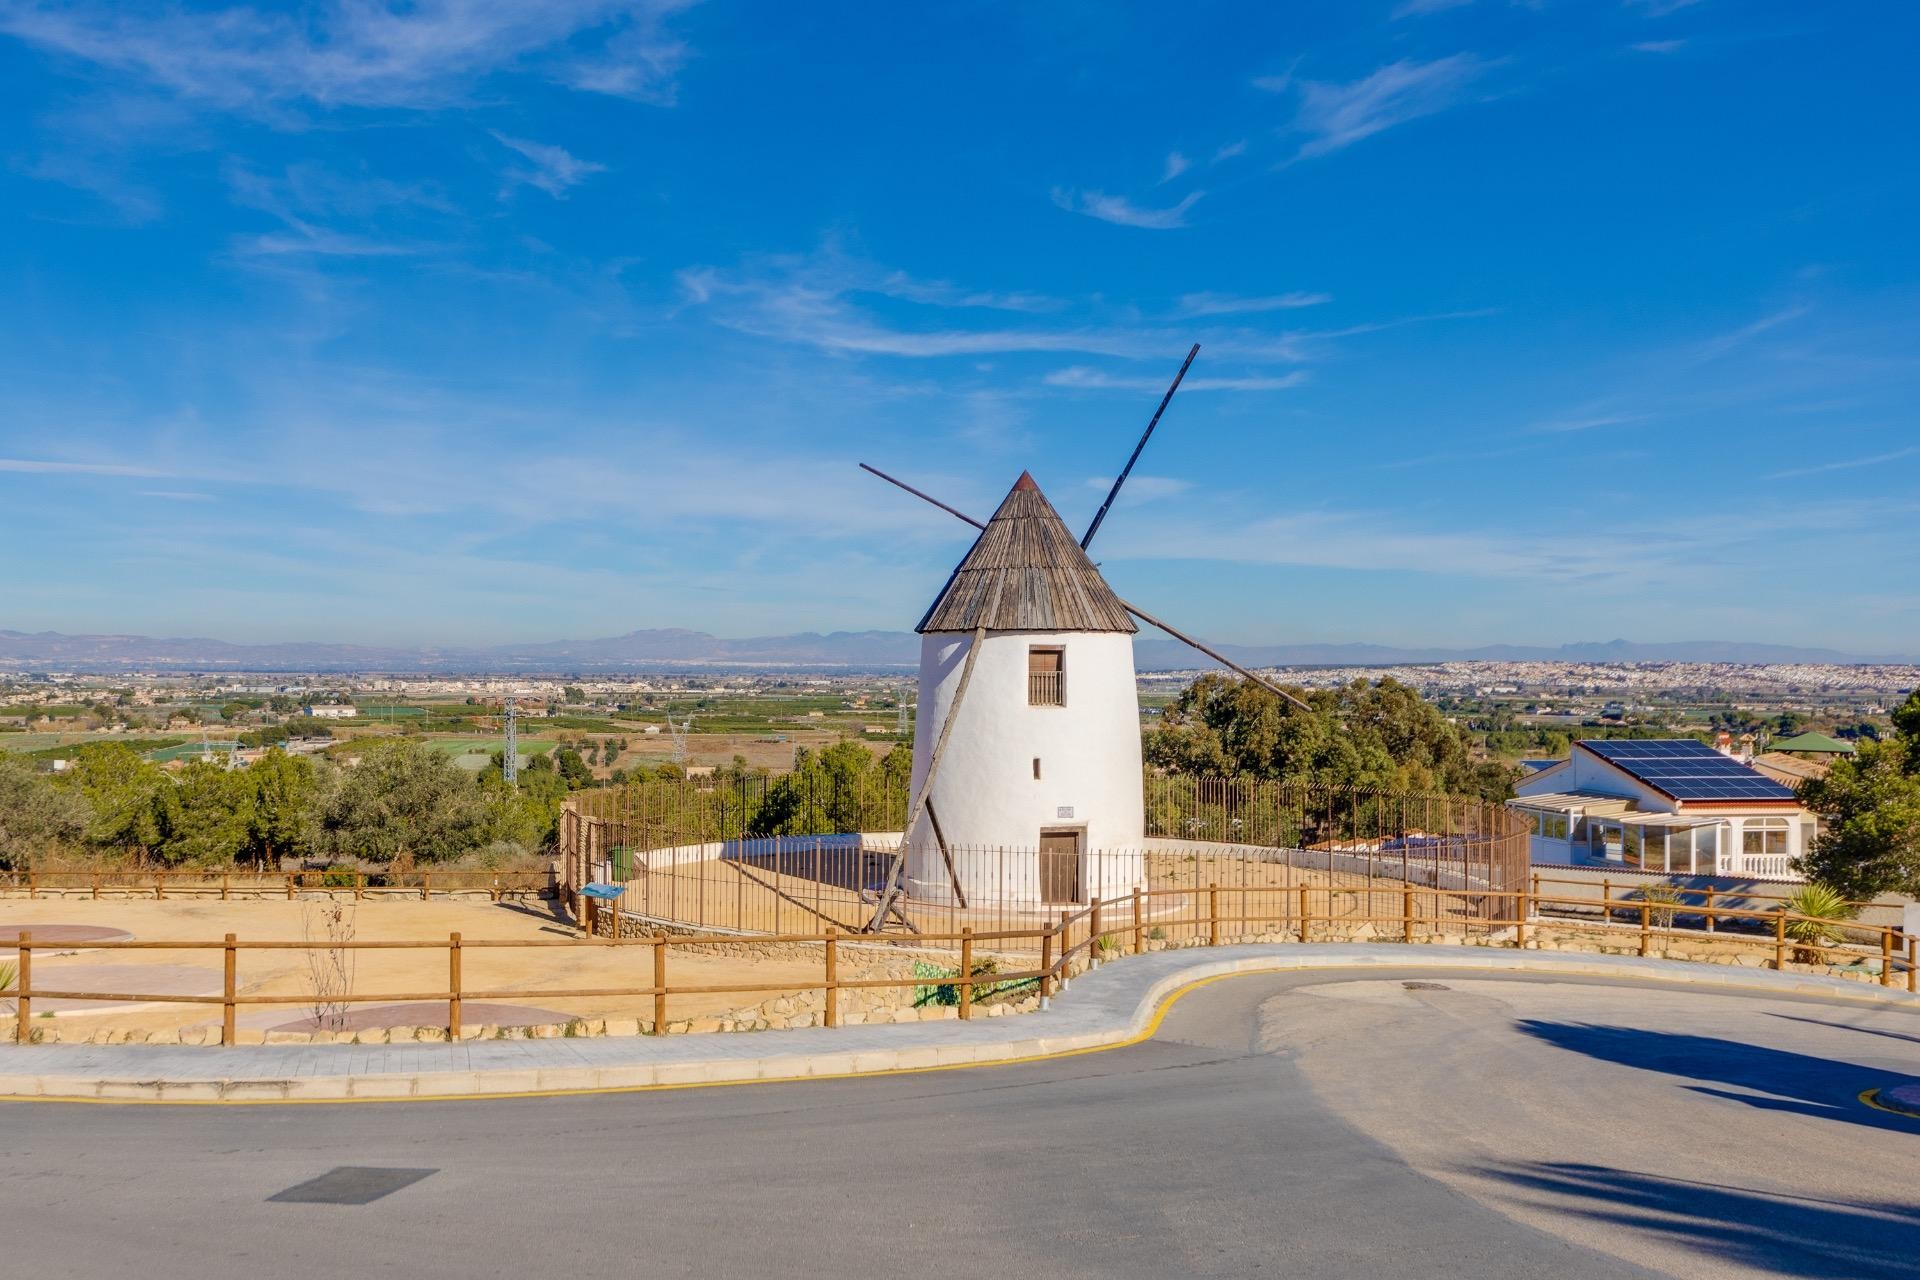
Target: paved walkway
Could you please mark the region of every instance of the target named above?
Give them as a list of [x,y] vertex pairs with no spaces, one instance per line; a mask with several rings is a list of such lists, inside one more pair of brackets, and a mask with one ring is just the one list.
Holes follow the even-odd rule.
[[1920,1007],[1920,996],[1830,977],[1614,956],[1459,947],[1355,944],[1302,947],[1253,945],[1168,951],[1119,960],[1075,979],[1045,1012],[974,1020],[725,1034],[460,1042],[455,1044],[262,1046],[228,1048],[62,1045],[0,1047],[0,1098],[228,1102],[471,1097],[729,1083],[1001,1063],[1130,1043],[1150,1033],[1166,998],[1190,983],[1233,973],[1377,967],[1529,972],[1666,981],[1713,990]]

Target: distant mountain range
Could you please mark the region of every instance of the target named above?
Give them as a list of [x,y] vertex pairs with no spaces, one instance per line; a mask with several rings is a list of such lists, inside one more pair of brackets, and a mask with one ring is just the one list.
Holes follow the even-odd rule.
[[[898,631],[835,632],[729,639],[687,629],[649,629],[601,639],[476,647],[397,647],[315,643],[238,644],[209,638],[156,638],[134,635],[75,635],[0,630],[0,668],[16,670],[320,671],[556,673],[678,669],[719,666],[777,670],[827,668],[865,672],[916,666],[919,637]],[[1916,658],[1848,654],[1833,650],[1737,642],[1704,641],[1649,643],[1618,640],[1549,646],[1498,645],[1466,649],[1396,647],[1366,644],[1218,645],[1220,652],[1246,666],[1379,666],[1460,661],[1826,663],[1909,662]],[[1136,645],[1136,660],[1142,670],[1177,670],[1212,665],[1182,644],[1145,631]]]

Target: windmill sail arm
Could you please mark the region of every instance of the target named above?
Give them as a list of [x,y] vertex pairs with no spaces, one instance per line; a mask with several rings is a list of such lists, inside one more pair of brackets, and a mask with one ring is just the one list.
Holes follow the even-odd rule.
[[925,492],[898,479],[868,464],[863,462],[858,464],[860,468],[881,479],[945,511],[978,529],[985,530],[986,524],[935,498]]
[[1161,630],[1286,701],[1303,710],[1313,710],[1306,702],[1276,684],[1233,662],[1203,643],[1129,603],[1121,601],[1128,612],[1142,621]]
[[1080,543],[1083,551],[1089,546],[1154,431],[1160,419],[1200,350],[1200,344],[1194,343],[1178,372],[1153,415],[1125,465],[1115,480],[1105,500],[1096,513]]

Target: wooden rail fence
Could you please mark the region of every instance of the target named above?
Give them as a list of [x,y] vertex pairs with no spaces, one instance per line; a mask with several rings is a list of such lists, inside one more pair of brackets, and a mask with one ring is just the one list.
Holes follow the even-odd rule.
[[131,871],[36,871],[0,876],[0,896],[22,895],[35,900],[44,894],[88,893],[93,900],[106,895],[151,894],[154,900],[165,900],[168,895],[221,898],[283,896],[294,901],[303,892],[351,893],[356,900],[372,897],[418,897],[424,900],[438,894],[486,892],[494,902],[509,894],[539,893],[548,890],[553,879],[550,871],[506,872],[425,869],[403,874],[324,870],[271,873],[158,869]]
[[[1222,946],[1223,933],[1245,935],[1253,926],[1286,928],[1298,943],[1310,943],[1319,934],[1360,924],[1395,927],[1404,942],[1468,925],[1489,934],[1511,929],[1510,944],[1525,947],[1529,929],[1543,926],[1542,911],[1571,902],[1595,906],[1592,899],[1564,899],[1530,892],[1301,887],[1285,914],[1223,912],[1220,886],[1136,891],[1128,897],[1069,910],[1043,928],[884,936],[843,934],[719,935],[473,940],[452,932],[445,940],[243,941],[230,933],[217,942],[175,940],[48,943],[62,951],[219,950],[223,957],[223,989],[219,995],[112,993],[39,988],[34,984],[32,932],[18,935],[15,985],[12,989],[17,1043],[31,1044],[34,999],[218,1005],[222,1011],[222,1045],[234,1045],[236,1010],[251,1006],[431,1002],[445,1005],[448,1036],[461,1036],[463,1001],[589,998],[651,998],[655,1033],[666,1033],[673,996],[765,992],[782,982],[676,985],[670,982],[669,955],[674,950],[755,943],[817,945],[820,949],[824,1024],[838,1026],[838,993],[855,988],[952,987],[960,1019],[972,1018],[978,985],[1001,989],[1033,982],[1044,1000],[1091,964],[1148,949],[1149,931],[1182,925],[1195,945]],[[448,980],[445,990],[370,994],[250,994],[239,991],[239,955],[251,951],[424,950],[445,950]],[[468,989],[462,982],[462,955],[473,949],[578,948],[582,945],[645,948],[652,952],[649,984],[594,988]],[[1772,968],[1785,970],[1790,954],[1824,956],[1818,963],[1879,959],[1879,983],[1915,991],[1920,974],[1915,938],[1893,928],[1793,915],[1785,912],[1700,906],[1687,914],[1762,922],[1771,926]],[[958,970],[951,975],[846,979],[839,974],[840,948],[853,941],[865,948],[950,944],[958,949]],[[1655,938],[1690,932],[1654,924],[1654,913],[1670,909],[1668,904],[1608,898],[1598,906],[1635,917],[1639,955],[1652,955]],[[982,947],[996,953],[1037,948],[1039,961],[1029,969],[989,972],[975,962]],[[1333,902],[1342,896],[1369,895],[1369,904],[1384,893],[1399,899],[1395,913],[1336,913]],[[1830,934],[1861,934],[1866,947],[1793,939],[1789,930],[1802,922]],[[1191,909],[1185,917],[1157,914],[1152,900],[1168,897]],[[1503,904],[1501,914],[1486,914],[1489,897]],[[1315,897],[1325,900],[1325,911],[1313,911]],[[1554,920],[1552,928],[1585,927]]]

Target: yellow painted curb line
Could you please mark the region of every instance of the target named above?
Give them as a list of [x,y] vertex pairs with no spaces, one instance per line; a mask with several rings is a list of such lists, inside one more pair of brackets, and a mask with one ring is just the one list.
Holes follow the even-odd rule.
[[[47,1095],[0,1095],[0,1103],[50,1103],[119,1106],[170,1106],[177,1107],[327,1105],[480,1101],[549,1098],[707,1089],[747,1085],[797,1083],[930,1073],[1016,1065],[1075,1057],[1133,1046],[1154,1037],[1172,1004],[1195,990],[1255,970],[1215,975],[1189,982],[1162,998],[1143,1030],[1131,1037],[1105,1044],[985,1061],[794,1076],[715,1081],[504,1092],[347,1098],[179,1099],[114,1098]],[[1342,966],[1353,968],[1369,968],[1378,966]]]
[[1876,1087],[1867,1090],[1858,1095],[1858,1101],[1875,1110],[1910,1119],[1920,1119],[1920,1111],[1893,1105],[1880,1100],[1880,1089]]
[[[1189,981],[1161,998],[1142,1030],[1129,1037],[1098,1045],[982,1061],[795,1076],[766,1077],[732,1080],[502,1092],[331,1098],[117,1098],[53,1095],[0,1095],[0,1103],[49,1103],[115,1106],[170,1106],[174,1107],[336,1105],[460,1102],[569,1097],[692,1090],[763,1084],[789,1084],[991,1068],[1056,1060],[1126,1048],[1151,1040],[1175,1003],[1194,991],[1229,978],[1276,972],[1308,973],[1424,969],[1440,971],[1469,970],[1473,976],[1484,976],[1477,965],[1364,964],[1303,966],[1285,964],[1238,970]],[[1621,975],[1570,967],[1547,967],[1537,970],[1497,970],[1492,972],[1555,974],[1577,977],[1672,983],[1676,985],[1754,992],[1753,986],[1720,980],[1675,979],[1660,975]],[[1869,996],[1781,991],[1779,997],[1880,1005],[1903,1003]],[[1914,1115],[1871,1101],[1863,1094],[1859,1100],[1892,1114]]]

